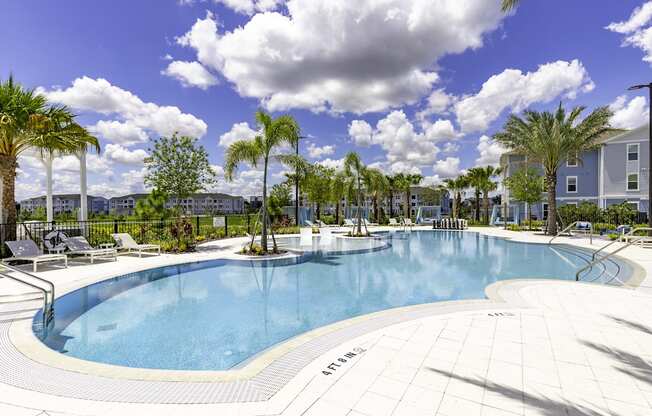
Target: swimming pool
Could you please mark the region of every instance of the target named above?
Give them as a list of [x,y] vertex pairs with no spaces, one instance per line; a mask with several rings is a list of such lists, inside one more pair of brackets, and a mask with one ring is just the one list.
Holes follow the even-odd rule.
[[[353,317],[390,308],[445,300],[483,298],[485,287],[495,281],[513,278],[549,278],[574,279],[575,270],[587,264],[588,253],[571,247],[518,243],[468,232],[415,231],[386,234],[381,239],[351,242],[337,238],[324,249],[316,239],[309,252],[299,258],[260,262],[256,261],[218,260],[172,266],[134,273],[100,282],[67,294],[56,300],[54,326],[43,336],[43,342],[50,348],[73,357],[98,362],[130,367],[183,370],[224,370],[236,367],[260,352],[282,341],[315,328]],[[633,272],[627,263],[612,259],[605,266],[591,271],[584,279],[612,283],[614,274],[624,280]],[[287,246],[299,246],[299,239],[284,240]],[[355,254],[343,254],[344,248],[356,250]]]

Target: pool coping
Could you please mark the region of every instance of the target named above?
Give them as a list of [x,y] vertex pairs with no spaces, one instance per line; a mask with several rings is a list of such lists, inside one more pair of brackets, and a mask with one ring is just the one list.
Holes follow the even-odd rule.
[[[375,330],[436,313],[441,309],[447,309],[451,307],[457,311],[481,309],[498,306],[502,308],[514,307],[504,302],[499,293],[501,288],[516,282],[555,282],[578,283],[571,281],[536,279],[509,279],[496,282],[486,287],[485,292],[488,299],[474,299],[436,302],[388,309],[340,321],[305,332],[271,347],[254,356],[241,368],[222,371],[200,371],[166,370],[133,368],[93,362],[66,356],[50,349],[39,341],[31,329],[31,321],[15,322],[10,325],[8,334],[11,342],[16,349],[27,358],[54,369],[119,380],[163,382],[212,383],[224,384],[225,388],[233,382],[244,381],[260,385],[262,378],[264,386],[258,400],[266,400],[270,398],[311,362],[322,354],[318,354],[298,367],[292,362],[287,362],[287,358],[298,353],[316,343],[328,346],[331,342],[321,342],[333,337],[338,339],[338,333],[355,332],[360,336]],[[645,270],[634,261],[615,256],[633,266],[633,276],[625,283],[640,283],[645,276]],[[509,237],[490,235],[474,230],[467,231],[493,238],[499,238],[527,244],[545,244],[545,243],[519,241]],[[293,374],[284,374],[278,378],[278,368],[268,371],[271,367],[290,366]],[[102,276],[93,283],[108,279],[113,277]],[[191,261],[174,262],[174,265],[197,262]],[[354,339],[348,336],[339,343]],[[579,282],[583,284],[596,285],[596,283]],[[147,270],[153,267],[145,267],[140,270]],[[79,286],[89,286],[91,282]],[[563,245],[575,246],[564,242]],[[253,259],[241,259],[249,262]],[[116,277],[125,273],[116,273]],[[64,292],[69,293],[77,288]],[[326,350],[334,348],[330,346]]]

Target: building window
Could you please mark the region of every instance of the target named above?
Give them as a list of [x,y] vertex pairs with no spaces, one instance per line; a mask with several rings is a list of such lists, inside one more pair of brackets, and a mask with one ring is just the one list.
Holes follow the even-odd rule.
[[548,203],[543,203],[542,206],[542,214],[543,220],[547,220],[548,216],[548,207],[549,209]]
[[577,207],[578,206],[578,202],[566,202],[565,206],[566,205]]
[[575,155],[571,156],[567,161],[567,167],[577,167],[578,165],[578,157],[576,153]]
[[627,191],[638,191],[639,189],[639,175],[638,173],[634,173],[632,174],[628,174],[627,177]]
[[639,145],[640,144],[637,143],[633,144],[628,144],[627,147],[627,160],[631,162],[632,161],[638,161],[639,159]]
[[566,189],[567,193],[577,193],[577,183],[578,179],[577,176],[567,176],[566,179]]
[[639,206],[640,208],[639,201],[627,201],[627,204],[632,207],[631,208],[637,212],[639,211]]

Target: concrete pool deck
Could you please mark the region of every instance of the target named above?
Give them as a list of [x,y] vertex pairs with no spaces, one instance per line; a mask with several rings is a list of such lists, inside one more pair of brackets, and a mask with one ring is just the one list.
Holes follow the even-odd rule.
[[[250,401],[216,403],[211,389],[220,382],[160,382],[122,379],[120,375],[97,375],[51,367],[26,356],[10,337],[10,324],[0,324],[0,414],[15,415],[59,414],[88,415],[120,414],[337,415],[619,415],[652,415],[652,250],[632,246],[620,254],[639,265],[647,274],[634,289],[561,281],[515,280],[498,282],[487,289],[488,299],[447,302],[390,310],[345,321],[286,351],[286,356],[312,342],[312,347],[282,363],[287,367],[296,366],[281,387],[267,385],[277,374],[256,381],[256,391],[274,391],[272,395],[252,397]],[[243,242],[225,239],[198,253],[143,258],[121,257],[118,262],[45,271],[42,275],[56,282],[58,296],[91,283],[138,270],[193,261],[232,257],[234,249]],[[483,234],[536,243],[548,242],[549,237],[490,228],[472,229]],[[577,238],[559,238],[560,243],[595,249],[607,242]],[[18,294],[24,289],[0,280],[0,295]],[[274,373],[288,369],[278,367]]]

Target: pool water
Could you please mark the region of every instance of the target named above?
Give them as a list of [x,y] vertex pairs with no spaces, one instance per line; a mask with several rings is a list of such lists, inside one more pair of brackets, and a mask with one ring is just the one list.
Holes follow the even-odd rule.
[[[310,330],[341,320],[389,308],[446,300],[484,298],[484,287],[498,280],[514,278],[547,278],[574,279],[575,270],[587,264],[588,253],[567,247],[517,243],[467,232],[420,232],[392,233],[368,245],[368,251],[345,255],[339,250],[315,250],[299,259],[259,262],[221,260],[166,267],[131,274],[97,283],[64,296],[55,302],[56,317],[53,327],[44,335],[43,342],[51,348],[80,359],[131,367],[186,370],[224,370],[232,368],[273,345]],[[613,276],[624,279],[632,272],[627,264],[611,261],[604,267],[593,270],[582,279],[614,283]],[[298,244],[298,240],[285,240],[288,245]],[[342,243],[332,243],[341,249]]]

